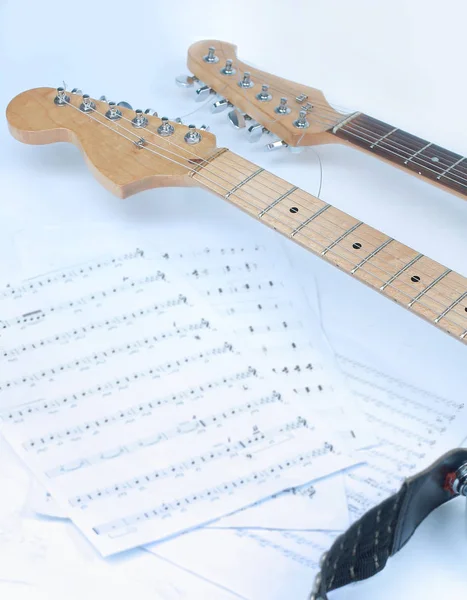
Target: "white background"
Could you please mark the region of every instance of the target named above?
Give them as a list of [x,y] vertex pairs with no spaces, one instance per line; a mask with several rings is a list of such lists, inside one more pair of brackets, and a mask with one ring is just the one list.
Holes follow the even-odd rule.
[[[109,99],[129,101],[135,107],[151,106],[172,118],[197,110],[184,122],[207,123],[223,145],[315,194],[320,180],[316,154],[309,150],[297,156],[285,150],[269,155],[262,151],[263,142],[253,145],[227,125],[225,114],[215,115],[191,101],[190,93],[174,87],[174,76],[185,70],[186,49],[194,40],[212,38],[237,43],[240,58],[265,70],[323,90],[330,102],[362,111],[466,156],[467,152],[467,80],[465,74],[467,5],[464,0],[388,0],[295,0],[238,0],[234,3],[209,0],[165,2],[153,0],[125,3],[118,0],[0,0],[0,104],[3,110],[14,95],[31,87],[61,85],[62,79],[95,97],[105,93]],[[117,229],[126,224],[156,233],[180,222],[192,224],[194,245],[221,220],[225,227],[249,227],[254,235],[261,236],[263,227],[203,191],[151,190],[124,201],[115,199],[93,180],[75,147],[62,146],[26,147],[10,138],[4,118],[0,122],[0,280],[27,270],[27,254],[21,246],[26,231],[48,225],[66,227],[104,223]],[[456,341],[288,242],[298,278],[305,284],[312,276],[318,280],[325,329],[335,350],[370,361],[375,366],[436,393],[458,398],[465,396],[467,349]],[[467,276],[467,205],[461,200],[352,149],[333,145],[316,148],[324,168],[323,199]],[[381,575],[354,588],[335,593],[332,598],[378,599],[466,596],[467,531],[459,504],[444,507],[424,524],[413,540]]]

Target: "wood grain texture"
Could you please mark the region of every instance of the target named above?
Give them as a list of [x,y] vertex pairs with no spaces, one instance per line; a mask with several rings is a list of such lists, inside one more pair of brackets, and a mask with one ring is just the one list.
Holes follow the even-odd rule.
[[[212,155],[216,148],[216,138],[210,133],[202,132],[202,142],[190,147],[183,139],[189,128],[175,123],[175,133],[167,139],[157,135],[157,129],[161,123],[161,119],[150,116],[148,128],[134,128],[131,123],[123,119],[115,122],[110,121],[104,116],[109,107],[107,103],[95,101],[97,111],[90,116],[78,110],[83,98],[79,95],[69,95],[71,105],[58,106],[53,102],[57,91],[52,88],[38,88],[18,94],[8,105],[6,115],[10,132],[19,141],[29,144],[48,144],[58,142],[71,142],[80,148],[91,171],[101,184],[118,197],[124,198],[150,188],[166,186],[185,186],[194,185],[190,175],[199,157],[203,159]],[[135,115],[133,110],[118,107],[124,117],[130,121]],[[145,148],[139,148],[135,144],[142,136],[148,141]]]
[[193,177],[198,183],[239,208],[257,220],[262,222],[343,271],[462,342],[467,344],[467,278],[434,261],[334,207],[237,155],[226,150],[200,169]]
[[[413,145],[418,138],[359,112],[348,114],[340,113],[330,106],[322,92],[311,87],[284,79],[250,66],[238,59],[236,45],[218,40],[205,40],[193,44],[188,51],[187,65],[193,74],[263,126],[292,147],[334,143],[350,146],[387,163],[403,171],[462,198],[467,199],[467,158],[459,165],[458,158],[449,159],[455,153],[431,144],[439,155],[440,163],[432,162],[433,156],[428,149],[410,161],[412,145],[413,154],[429,142],[425,141],[421,146]],[[303,92],[313,106],[308,115],[310,127],[304,130],[297,130],[293,123],[304,103],[300,104],[294,98]],[[279,116],[274,112],[281,96],[287,97],[292,110],[289,115]],[[269,102],[261,102],[255,99],[263,84],[269,84],[273,99]],[[239,88],[238,83],[246,70],[250,72],[255,85],[249,89]],[[222,75],[220,70],[228,58],[232,59],[237,72],[231,76]],[[219,63],[209,64],[202,59],[208,52],[209,47],[215,47]],[[380,140],[390,132],[389,137]]]
[[[236,107],[257,121],[288,144],[294,146],[306,146],[315,144],[336,143],[330,129],[346,116],[336,111],[329,105],[321,91],[273,75],[250,66],[239,60],[236,54],[236,46],[219,40],[204,40],[189,47],[187,64],[192,73],[203,82],[213,88],[217,93],[226,98]],[[293,122],[306,102],[310,102],[317,110],[326,111],[326,119],[314,117],[313,108],[309,115],[310,127],[301,131],[294,126]],[[278,115],[274,110],[279,104],[281,97],[287,97],[291,112],[287,115]],[[272,101],[262,102],[256,99],[256,95],[260,92],[262,84],[269,84]],[[226,59],[233,59],[236,71],[235,75],[227,76],[222,74],[220,70],[224,66]],[[243,78],[245,71],[250,72],[254,87],[247,89],[239,87],[237,82]],[[203,59],[211,46],[215,47],[219,62],[214,64],[207,63]],[[308,96],[307,100],[300,104],[295,98],[302,93]]]

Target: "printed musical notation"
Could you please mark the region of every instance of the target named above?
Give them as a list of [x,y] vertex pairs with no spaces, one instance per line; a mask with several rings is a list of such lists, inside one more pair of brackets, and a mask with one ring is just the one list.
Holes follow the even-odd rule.
[[[349,467],[354,461],[339,453],[340,447],[332,439],[332,428],[316,408],[320,394],[332,397],[332,375],[328,375],[311,347],[306,362],[300,351],[306,346],[296,319],[271,318],[253,319],[248,334],[255,339],[276,334],[277,345],[295,335],[300,343],[291,368],[284,360],[265,367],[263,343],[246,352],[239,336],[223,330],[221,313],[250,303],[254,313],[281,312],[278,308],[263,312],[262,305],[284,306],[283,285],[266,277],[263,291],[237,280],[253,270],[261,284],[261,263],[243,259],[243,264],[191,269],[192,277],[213,288],[211,278],[222,272],[227,277],[219,312],[215,313],[189,285],[181,283],[170,270],[171,259],[149,260],[143,250],[126,254],[53,273],[7,289],[0,297],[2,311],[1,347],[0,420],[5,436],[47,489],[102,554],[107,555],[205,524],[283,490]],[[305,404],[297,390],[305,388],[305,373],[313,400]],[[329,440],[318,436],[315,430],[329,431]]]
[[451,400],[416,387],[348,357],[338,356],[339,365],[347,376],[351,388],[367,421],[371,425],[379,444],[360,453],[361,458],[368,463],[346,475],[346,486],[351,517],[354,521],[370,508],[397,491],[405,478],[419,471],[463,439],[464,435],[463,415],[464,403]]

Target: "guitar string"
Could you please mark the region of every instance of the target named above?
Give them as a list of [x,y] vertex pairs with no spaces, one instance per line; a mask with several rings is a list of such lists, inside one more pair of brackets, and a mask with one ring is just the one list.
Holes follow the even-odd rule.
[[[388,287],[394,288],[398,292],[410,299],[412,303],[415,299],[417,304],[423,306],[432,312],[434,312],[432,308],[427,305],[421,300],[416,298],[419,293],[417,289],[417,296],[413,297],[387,281],[366,270],[362,265],[358,270],[364,272],[383,283],[385,288]],[[230,191],[199,172],[185,165],[149,148],[142,146],[141,149],[147,150],[163,159],[181,166],[194,174],[204,178],[211,182],[218,188],[224,189],[225,191],[230,192]],[[129,141],[133,145],[139,140],[133,140],[117,130],[109,126],[105,123],[96,119],[91,114],[86,113],[88,117]],[[443,316],[442,319],[449,322],[456,327],[465,327],[457,323],[447,316]],[[326,249],[328,247],[305,235],[301,234],[311,242]],[[327,252],[335,255],[340,258],[346,259],[332,248],[328,248]],[[240,198],[240,200],[246,204],[248,204],[257,210],[262,210],[258,206]],[[439,301],[433,298],[429,298],[435,303],[444,308],[446,306]],[[287,227],[285,223],[276,217],[269,215],[276,221]],[[79,108],[68,102],[66,103],[81,113],[83,113]],[[204,184],[207,188],[216,193],[216,190],[208,185]],[[452,304],[453,299],[446,296],[443,296],[449,299],[449,304]],[[231,195],[238,195],[238,192],[232,192]],[[403,284],[409,287],[415,287],[408,284]],[[132,132],[131,133],[136,137],[141,138]],[[215,176],[222,180],[223,178],[217,175]],[[464,332],[460,337],[465,337]],[[164,151],[168,150],[158,147]],[[187,160],[182,157],[179,157],[183,160]]]
[[[329,125],[336,126],[347,115],[343,114],[341,119],[335,120],[335,117],[326,117],[325,111],[326,111],[333,115],[334,114],[333,109],[325,108],[325,110],[321,110],[321,116],[325,121],[317,119],[319,124],[325,125]],[[407,146],[395,141],[396,140],[391,140],[392,144],[388,141],[387,142],[382,140],[383,143],[388,146],[397,150],[397,147],[393,145],[395,144],[401,148],[408,151],[409,156],[413,156],[415,153]],[[451,168],[449,164],[440,162],[436,164],[445,167],[449,170],[450,173],[460,173],[459,178],[467,182],[467,179],[464,172],[455,167]],[[345,126],[345,130],[351,129],[356,131],[363,132],[367,131],[371,135],[375,135],[369,129],[351,122]],[[432,162],[418,155],[417,161],[425,163],[428,165],[434,166]],[[446,154],[447,150],[440,148],[439,154],[441,154],[449,160],[449,156]],[[281,93],[288,93],[279,88],[271,86],[270,89],[277,91]],[[438,172],[428,167],[423,167],[431,171],[436,175],[440,175]],[[375,142],[383,136],[378,136],[373,138],[372,142]],[[446,179],[450,179],[453,183],[459,183],[446,176],[442,177]],[[310,112],[310,118],[313,118],[317,113]],[[266,121],[272,123],[278,122],[277,118],[274,120]],[[407,157],[397,155],[402,159],[406,159]],[[465,184],[460,183],[458,184],[464,186],[462,187],[467,187]],[[365,141],[370,141],[363,139],[365,138],[361,138]],[[386,150],[386,147],[381,149]],[[317,102],[314,106],[319,104]],[[391,153],[396,154],[395,151]],[[460,158],[464,158],[462,157],[459,155]]]
[[[134,144],[137,140],[133,140],[122,134],[116,130],[110,127],[97,119],[93,118],[97,123],[100,123],[105,126],[112,131],[113,131],[120,134],[121,135],[129,141]],[[185,168],[187,168],[187,166],[185,165],[158,153],[153,151],[150,151],[157,155],[168,160]],[[216,185],[227,192],[230,191],[208,178],[204,175],[202,176],[206,179],[207,179]],[[173,152],[169,151],[170,150],[162,149],[165,151],[174,154],[179,158],[182,158],[182,160],[187,160]],[[239,199],[255,207],[255,209],[259,210],[259,207],[248,202],[241,198]],[[276,217],[272,217],[276,220],[283,225],[287,226],[288,225]],[[219,176],[215,174],[215,176],[222,180],[227,181],[231,186],[233,182],[230,182],[224,178],[220,177]],[[417,293],[417,295],[419,294],[419,290],[410,284],[405,284],[414,289]],[[311,241],[315,243],[317,243],[317,242],[308,236],[304,235],[306,234],[300,234],[302,235]],[[385,272],[389,275],[393,276],[392,275],[391,273],[379,267],[377,267],[380,271]],[[79,108],[69,103],[68,104],[80,112],[82,112]],[[450,289],[457,294],[459,294],[458,293],[457,289],[452,288],[451,289],[449,285],[449,289]],[[128,132],[132,135],[139,138],[132,130]],[[442,297],[449,298],[451,304],[453,299],[441,294]],[[367,272],[371,275],[373,275],[367,271],[361,267],[360,266],[360,270]],[[93,111],[95,112],[101,116],[106,117],[97,111]],[[161,149],[160,147],[155,144],[152,144],[157,148]],[[323,247],[324,248],[326,247],[322,244],[318,243],[318,245]],[[333,242],[336,241],[333,239],[331,240],[331,238],[327,238],[328,239]],[[338,256],[340,255],[334,251],[332,252]],[[384,280],[380,278],[376,278],[383,282],[384,282]],[[249,196],[251,196],[255,197],[255,195],[250,193]],[[261,199],[256,196],[256,197],[261,203]],[[320,235],[326,239],[325,235],[320,234]],[[126,131],[129,131],[125,129],[126,128],[121,127]],[[407,294],[404,294],[408,297],[411,297]],[[437,303],[441,305],[441,304],[442,303],[438,302]],[[191,171],[195,171],[192,168]],[[341,256],[341,258],[346,258],[342,256]],[[90,116],[91,117],[92,116],[88,114],[88,116]],[[108,119],[106,119],[110,121],[112,120]],[[354,254],[352,253],[350,252],[350,254]],[[410,299],[413,300],[413,298]],[[211,189],[213,188],[208,188]]]
[[[190,150],[183,148],[172,142],[169,143],[174,146],[200,159],[204,163],[208,162],[204,159],[203,159]],[[323,216],[322,219],[323,220],[330,223],[333,228],[339,227],[342,231],[346,231],[344,228],[340,227],[333,221]],[[457,295],[459,293],[457,289],[452,287],[453,286],[448,285],[444,281],[444,287],[452,292]],[[335,238],[331,238],[325,235],[319,231],[314,231],[319,235],[325,239],[331,242],[331,243],[335,241]],[[386,250],[386,253],[390,256],[403,264],[406,264],[400,258],[394,255],[389,251]],[[121,124],[115,123],[121,128],[128,133],[137,137],[135,132],[127,129],[121,126]],[[392,276],[390,272],[376,265],[374,265],[377,269],[386,274]],[[280,194],[279,190],[275,190],[268,186],[262,185],[276,194]],[[93,111],[109,121],[113,121],[104,115],[95,110]],[[366,243],[368,241],[364,237],[355,234],[358,240],[359,238]],[[410,284],[406,284],[410,287],[418,294],[419,290]],[[175,155],[177,158],[181,158],[178,154],[169,150],[165,150],[168,152]],[[230,181],[224,177],[223,180],[227,182],[231,186],[235,183]],[[241,173],[244,179],[245,172],[237,168],[235,169]],[[422,269],[418,269],[424,276],[428,274]],[[150,130],[147,131],[152,132],[155,136],[162,138],[160,135]],[[353,256],[358,256],[356,254],[349,250],[347,251]],[[212,172],[210,166],[205,168],[208,172]],[[261,203],[262,200],[254,194],[249,193],[258,199]],[[131,123],[131,121],[122,115],[123,119]],[[161,148],[154,143],[148,142],[155,147]],[[298,203],[301,207],[306,209],[309,208],[299,203]],[[372,237],[376,240],[378,245],[380,244],[380,240],[377,240],[373,235]],[[309,237],[304,234],[302,232],[303,237]],[[431,272],[427,277],[432,277]],[[309,227],[313,230],[314,225]],[[443,294],[442,297],[449,298]],[[219,176],[215,173],[212,173],[216,176]],[[283,221],[282,224],[287,226]],[[328,231],[333,232],[329,228]],[[452,301],[452,298],[449,299]],[[230,163],[233,164],[235,163]],[[306,192],[301,192],[304,193]],[[310,239],[311,242],[311,238]]]
[[[180,146],[167,138],[164,138],[156,132],[145,127],[144,130],[150,132],[155,136],[165,140],[175,147],[201,160],[206,166],[207,170],[217,176],[210,168],[209,162],[198,155],[189,149]],[[322,220],[330,224],[329,228],[325,227],[323,228],[333,234],[333,229],[337,228],[344,232],[347,230],[333,221],[323,214],[320,220]],[[245,173],[239,168],[237,164],[230,160],[227,161],[244,179]],[[281,195],[282,191],[271,187],[262,183],[262,187],[270,190],[276,195]],[[405,264],[401,258],[386,250],[386,254],[400,263]],[[354,233],[355,238],[366,243],[369,240],[358,233]],[[328,241],[333,242],[335,238],[331,238],[317,231],[315,232]],[[445,282],[443,285],[454,293],[458,293],[457,289],[449,285]],[[369,236],[375,240],[377,247],[381,242],[376,236],[369,232]],[[293,202],[305,210],[309,210],[309,208],[299,202]],[[236,182],[227,180],[224,173],[224,179],[229,185],[234,186]],[[376,268],[391,276],[391,273],[379,267]],[[131,120],[123,115],[121,118],[131,124]],[[112,120],[95,110],[93,112],[105,117],[108,121]],[[127,132],[136,136],[134,131],[123,128]],[[179,158],[182,156],[171,151],[167,151]],[[144,140],[148,143],[158,148],[157,144],[154,144],[148,140]],[[416,291],[419,289],[414,286],[410,286]],[[432,276],[421,270],[422,274]],[[306,193],[301,190],[297,190],[297,192]],[[260,173],[257,177],[260,177],[264,174]],[[260,202],[262,200],[257,197]],[[119,123],[116,124],[121,127]]]

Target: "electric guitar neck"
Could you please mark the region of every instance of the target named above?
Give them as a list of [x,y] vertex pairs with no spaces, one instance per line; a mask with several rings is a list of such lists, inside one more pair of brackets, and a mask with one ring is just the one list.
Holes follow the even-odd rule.
[[292,82],[249,66],[237,58],[235,45],[215,40],[194,43],[188,50],[188,66],[194,76],[178,79],[180,85],[194,86],[196,100],[202,100],[215,93],[222,96],[213,101],[213,113],[229,108],[229,117],[232,124],[239,129],[245,128],[249,140],[256,143],[265,131],[275,134],[280,139],[267,145],[268,150],[289,146],[296,149],[312,145],[330,143],[343,143],[370,154],[460,197],[467,199],[467,159],[440,146],[359,112],[345,113],[338,111],[329,104],[320,90]]
[[459,274],[282,179],[224,148],[217,148],[215,137],[207,131],[184,125],[144,112],[93,99],[86,95],[70,93],[63,89],[39,88],[24,92],[12,100],[7,109],[7,119],[12,136],[30,145],[69,141],[77,145],[95,176],[108,189],[122,199],[145,189],[168,186],[198,186],[210,191],[328,262],[464,343],[467,343],[467,279]]

